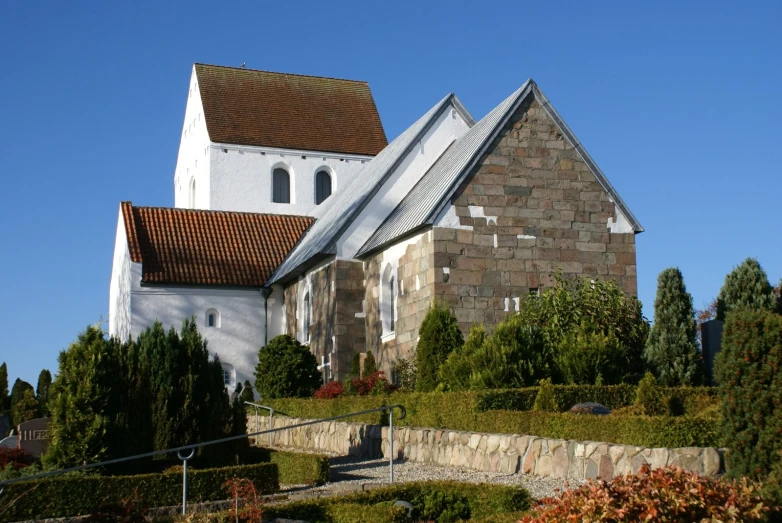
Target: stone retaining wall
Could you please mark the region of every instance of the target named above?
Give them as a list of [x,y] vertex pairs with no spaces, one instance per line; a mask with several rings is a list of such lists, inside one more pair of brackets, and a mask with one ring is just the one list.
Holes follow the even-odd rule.
[[[598,478],[608,480],[618,476],[637,472],[645,463],[655,468],[673,465],[707,476],[715,476],[724,472],[724,449],[690,447],[684,448],[650,448],[598,442],[586,442],[504,434],[492,434],[428,428],[394,427],[394,444],[396,458],[444,466],[455,466],[482,471],[531,474],[571,479]],[[389,457],[388,427],[359,423],[325,422],[274,433],[273,445],[343,455],[373,457]],[[274,428],[294,425],[311,420],[274,416]],[[261,429],[268,427],[268,417],[258,417]],[[248,428],[255,429],[255,418],[252,414],[248,419]],[[267,436],[261,436],[263,444],[267,441]]]

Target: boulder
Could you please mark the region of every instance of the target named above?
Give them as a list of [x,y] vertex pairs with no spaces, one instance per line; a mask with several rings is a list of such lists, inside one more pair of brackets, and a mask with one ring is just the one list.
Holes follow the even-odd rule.
[[586,402],[574,405],[570,410],[570,412],[582,414],[607,415],[611,413],[611,409],[601,404],[593,402]]

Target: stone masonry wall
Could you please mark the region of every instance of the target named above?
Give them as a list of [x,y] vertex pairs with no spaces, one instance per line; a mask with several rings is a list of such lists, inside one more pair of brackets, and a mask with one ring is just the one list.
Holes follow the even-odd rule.
[[575,149],[558,131],[554,123],[535,100],[520,107],[455,194],[451,202],[462,229],[434,229],[435,293],[454,309],[464,332],[474,323],[485,323],[489,330],[516,308],[516,300],[533,290],[552,286],[554,273],[560,268],[564,274],[612,278],[628,293],[636,295],[636,261],[634,232],[612,233],[609,229],[609,218],[615,219],[615,206]]
[[[646,463],[655,468],[675,465],[703,475],[715,476],[724,472],[724,449],[706,448],[648,448],[626,445],[541,438],[532,436],[468,432],[438,429],[394,427],[395,458],[444,466],[453,466],[488,472],[521,473],[572,479],[597,478],[609,480],[615,477],[636,472]],[[279,432],[274,435],[273,445],[312,451],[324,451],[345,455],[371,457],[390,457],[388,427],[358,423],[326,422]],[[308,420],[275,416],[274,428],[294,425]],[[267,417],[258,417],[261,430],[269,426]],[[255,419],[252,414],[248,419],[248,427],[255,428]],[[266,443],[266,436],[261,436],[261,445]]]
[[[375,255],[366,262],[366,314],[367,350],[371,350],[376,357],[378,368],[391,378],[393,364],[397,359],[411,357],[417,342],[419,328],[434,295],[434,272],[433,263],[434,257],[432,236],[428,231],[413,239],[400,242],[408,245],[393,246],[386,250]],[[380,280],[386,262],[397,264],[397,313],[394,338],[383,344],[382,340],[382,323],[380,311]]]

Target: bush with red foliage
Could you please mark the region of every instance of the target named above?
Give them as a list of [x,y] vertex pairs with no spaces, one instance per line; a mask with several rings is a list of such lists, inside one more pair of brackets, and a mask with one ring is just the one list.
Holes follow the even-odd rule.
[[396,386],[388,382],[383,371],[377,371],[359,379],[353,379],[352,384],[358,395],[364,396],[370,394],[376,394],[389,393],[396,390]]
[[336,398],[340,396],[344,393],[344,388],[343,384],[337,381],[332,381],[322,386],[314,393],[314,397],[318,399],[331,399]]
[[541,500],[531,513],[523,518],[519,523],[539,523],[644,521],[651,522],[690,521],[755,522],[768,521],[771,509],[761,498],[756,487],[744,479],[740,481],[702,477],[677,467],[651,470],[646,464],[637,474],[619,477],[610,482],[592,481],[574,490],[566,491],[559,498],[548,498]]
[[27,467],[33,464],[37,461],[35,457],[26,451],[21,449],[16,449],[0,447],[0,469],[4,468],[9,464],[11,464],[15,470]]

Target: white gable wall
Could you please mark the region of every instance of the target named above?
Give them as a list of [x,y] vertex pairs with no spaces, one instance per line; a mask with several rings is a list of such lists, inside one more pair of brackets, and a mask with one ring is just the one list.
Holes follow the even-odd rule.
[[175,208],[191,208],[190,201],[190,183],[195,180],[195,208],[202,209],[210,209],[209,148],[210,142],[206,126],[197,78],[193,68],[190,82],[183,126],[174,180]]
[[352,259],[363,245],[452,142],[467,132],[469,126],[456,109],[449,108],[439,117],[403,161],[391,174],[386,182],[378,191],[337,242],[337,256],[342,259]]
[[[316,192],[315,179],[317,171],[324,170],[330,173],[332,180],[332,195],[351,181],[353,176],[373,157],[295,150],[290,150],[222,144],[212,144],[210,151],[210,174],[209,193],[210,209],[249,212],[312,216],[318,207],[315,203]],[[279,166],[289,172],[291,203],[272,203],[272,171]]]
[[131,282],[131,266],[141,264],[134,264],[130,259],[126,231],[121,206],[118,218],[110,286],[109,321],[109,334],[124,340],[129,336],[131,328],[131,294],[130,290]]

